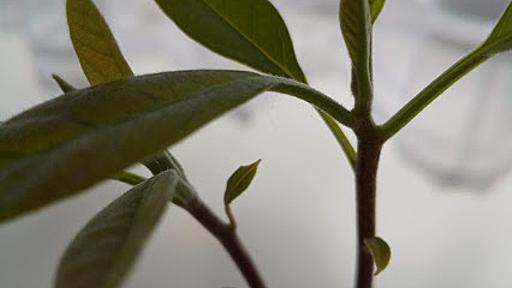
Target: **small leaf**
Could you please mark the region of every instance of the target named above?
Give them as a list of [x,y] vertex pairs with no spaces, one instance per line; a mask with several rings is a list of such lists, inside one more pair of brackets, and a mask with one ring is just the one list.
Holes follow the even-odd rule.
[[354,69],[360,72],[364,72],[369,70],[371,42],[371,28],[372,24],[370,12],[369,2],[360,0],[341,0],[339,10],[340,26]]
[[382,10],[385,4],[386,0],[370,0],[370,6],[372,22],[373,23],[376,21]]
[[271,74],[292,78],[305,83],[305,77],[297,61],[291,39],[287,28],[280,14],[268,0],[156,0],[161,9],[189,36],[216,53],[247,65],[257,70]]
[[70,35],[73,44],[83,70],[87,78],[92,85],[106,82],[110,82],[119,78],[133,75],[132,71],[123,56],[114,38],[103,17],[91,0],[67,0],[66,10]]
[[65,93],[70,92],[76,90],[76,88],[74,87],[59,76],[55,74],[52,74],[52,78],[56,81],[60,89]]
[[378,237],[370,238],[364,239],[365,244],[372,256],[375,262],[377,269],[374,275],[378,275],[381,272],[386,269],[390,261],[391,255],[391,250],[387,243],[382,239]]
[[235,199],[245,191],[250,185],[257,172],[258,167],[261,161],[261,159],[253,163],[246,166],[240,166],[230,177],[227,182],[227,185],[224,196],[224,202],[226,206],[228,205]]
[[74,194],[117,173],[132,164],[143,161],[185,138],[219,116],[251,99],[264,91],[271,90],[290,94],[316,105],[342,123],[348,121],[350,116],[348,111],[326,96],[303,84],[295,81],[278,77],[264,76],[248,72],[224,71],[202,71],[198,70],[164,73],[128,78],[71,92],[28,110],[0,124],[0,222],[17,216]]
[[169,200],[174,193],[179,177],[175,171],[167,171],[156,176],[135,187],[114,201],[95,216],[77,235],[65,252],[58,267],[55,288],[113,288],[120,287],[124,278],[129,272],[142,250],[147,240],[162,216]]

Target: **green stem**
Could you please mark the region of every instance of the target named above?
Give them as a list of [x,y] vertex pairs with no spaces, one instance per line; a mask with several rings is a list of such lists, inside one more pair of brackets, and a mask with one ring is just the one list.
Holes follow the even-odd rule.
[[[339,145],[346,156],[352,168],[354,169],[356,160],[355,154],[355,150],[347,137],[338,125],[336,121],[348,127],[352,127],[354,123],[352,113],[334,100],[318,91],[314,91],[308,86],[306,87],[309,89],[301,89],[295,85],[281,85],[273,89],[275,91],[294,95],[303,100],[310,102],[333,135],[336,139]],[[308,83],[306,78],[302,73],[300,78],[294,78],[293,75],[289,75],[289,77],[306,85]]]
[[319,91],[315,90],[303,82],[300,83],[290,79],[273,76],[279,79],[280,84],[270,90],[272,91],[286,94],[294,96],[311,104],[319,111],[321,111],[329,115],[340,123],[348,127],[353,127],[353,116],[351,112],[345,108],[338,102]]
[[381,127],[381,135],[382,139],[386,140],[390,138],[404,127],[417,115],[446,90],[461,78],[487,59],[489,57],[485,50],[477,49],[472,52],[458,61],[434,80],[411,100],[386,122]]
[[148,179],[143,177],[136,174],[124,171],[122,171],[111,178],[111,179],[119,181],[129,185],[135,186],[143,182]]

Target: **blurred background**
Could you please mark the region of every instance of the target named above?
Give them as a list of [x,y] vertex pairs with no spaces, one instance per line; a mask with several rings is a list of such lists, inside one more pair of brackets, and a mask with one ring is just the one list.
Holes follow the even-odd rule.
[[[486,63],[452,88],[386,146],[379,171],[378,232],[393,248],[393,257],[389,268],[376,278],[376,287],[447,288],[512,287],[512,244],[512,176],[509,172],[512,162],[512,103],[511,92],[512,60],[508,53]],[[171,149],[181,161],[200,194],[218,214],[223,214],[222,197],[226,179],[240,165],[262,158],[263,162],[253,185],[234,205],[242,237],[271,287],[352,287],[355,257],[355,201],[352,173],[334,140],[310,105],[274,94],[265,94],[244,107],[227,115]],[[377,121],[382,122],[442,71],[484,39],[509,0],[389,0],[375,27],[375,110]],[[55,72],[80,88],[86,85],[71,46],[65,22],[64,0],[0,0],[0,86],[2,90],[0,119],[5,119],[33,105],[57,96],[59,92],[50,75]],[[20,219],[0,226],[0,286],[8,288],[49,288],[60,256],[74,235],[97,212],[127,189],[126,185],[108,181],[81,195]],[[125,287],[247,287],[238,272],[218,243],[178,207],[172,207],[148,244]],[[151,0],[97,0],[127,59],[137,74],[182,69],[209,68],[245,68],[213,54],[185,37]],[[349,63],[337,21],[338,0],[273,0],[288,24],[299,59],[312,85],[350,107]],[[133,167],[136,172],[148,174],[142,167]]]

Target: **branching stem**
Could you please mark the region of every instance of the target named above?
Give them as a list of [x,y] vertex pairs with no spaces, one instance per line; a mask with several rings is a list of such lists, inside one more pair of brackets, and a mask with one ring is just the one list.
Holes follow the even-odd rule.
[[263,280],[250,256],[242,244],[235,230],[231,225],[226,223],[217,217],[200,199],[197,198],[187,204],[186,210],[206,229],[220,242],[235,263],[245,279],[250,288],[264,288],[266,287]]

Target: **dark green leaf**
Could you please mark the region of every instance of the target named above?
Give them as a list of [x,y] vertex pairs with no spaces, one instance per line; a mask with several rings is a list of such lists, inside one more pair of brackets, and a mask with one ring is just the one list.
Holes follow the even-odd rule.
[[175,171],[167,171],[135,187],[110,204],[95,216],[78,234],[67,249],[60,263],[57,273],[55,288],[113,288],[120,287],[124,278],[132,267],[143,248],[145,243],[157,224],[164,212],[168,202],[173,196],[179,177]]
[[381,12],[385,4],[386,0],[370,0],[370,6],[372,22],[374,23],[377,19]]
[[[262,72],[288,77],[306,84],[306,79],[300,66],[297,61],[287,27],[279,13],[268,0],[156,0],[164,12],[189,36],[210,49],[224,56],[240,62]],[[326,122],[337,139],[343,131]],[[350,143],[345,142],[350,146],[349,150],[353,150]],[[324,120],[328,119],[321,115]]]
[[124,58],[103,17],[95,6],[91,0],[67,0],[66,6],[68,23],[71,39],[84,72],[89,81],[93,85],[112,81],[127,76],[133,75],[132,71]]
[[382,239],[378,237],[370,238],[364,239],[365,244],[372,256],[375,262],[377,269],[374,275],[376,275],[385,270],[388,265],[390,261],[391,255],[391,250],[388,244]]
[[155,0],[162,9],[182,30],[192,38],[213,51],[228,58],[235,60],[266,73],[288,77],[304,82],[305,78],[296,58],[292,42],[287,28],[281,16],[272,4],[267,0]]
[[224,196],[224,201],[225,205],[228,205],[235,199],[240,195],[249,187],[257,172],[258,167],[262,159],[246,166],[240,166],[230,177],[227,182],[227,185]]
[[11,218],[71,195],[117,173],[128,166],[141,161],[176,143],[222,114],[244,103],[260,93],[270,89],[296,96],[317,106],[342,123],[349,121],[349,112],[329,98],[303,84],[283,78],[260,75],[248,72],[226,71],[181,71],[134,77],[75,91],[42,104],[16,116],[0,125],[0,221]]
[[354,68],[355,69],[360,72],[369,71],[369,65],[371,41],[371,28],[372,24],[370,12],[369,2],[362,0],[341,0],[339,13],[341,30]]

